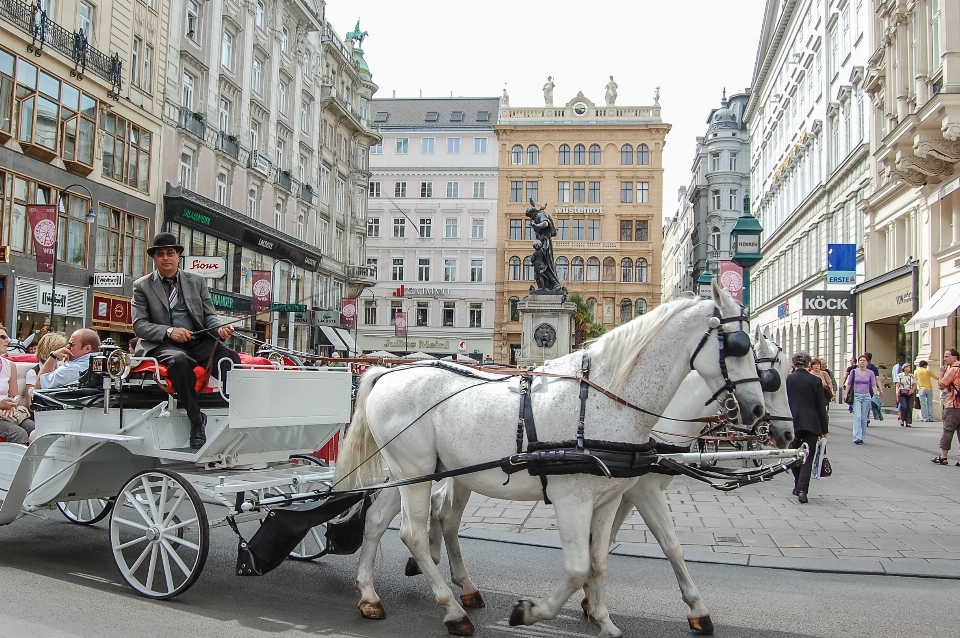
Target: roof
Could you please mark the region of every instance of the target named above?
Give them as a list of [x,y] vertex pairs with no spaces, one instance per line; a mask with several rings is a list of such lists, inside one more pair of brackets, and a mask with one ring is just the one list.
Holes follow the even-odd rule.
[[497,123],[500,103],[500,97],[478,97],[476,98],[393,98],[372,100],[370,109],[373,115],[373,120],[384,130],[402,128],[439,129],[462,128],[468,129],[491,128]]

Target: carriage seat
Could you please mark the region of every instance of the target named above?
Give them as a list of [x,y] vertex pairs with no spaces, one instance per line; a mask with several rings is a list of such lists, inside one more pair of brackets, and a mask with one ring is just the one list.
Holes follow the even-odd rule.
[[[152,376],[156,374],[170,390],[174,394],[175,390],[168,376],[167,366],[160,364],[156,364],[152,361],[143,361],[131,369],[131,375]],[[210,393],[217,392],[216,387],[212,387],[208,384],[213,375],[207,374],[206,369],[201,366],[195,366],[194,370],[197,380],[195,389],[197,393]]]

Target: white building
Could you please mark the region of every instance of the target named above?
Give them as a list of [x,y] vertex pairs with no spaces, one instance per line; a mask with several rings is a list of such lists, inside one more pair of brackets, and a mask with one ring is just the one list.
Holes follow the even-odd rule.
[[745,114],[750,130],[753,211],[763,226],[762,246],[763,260],[750,270],[753,325],[769,328],[775,339],[789,352],[801,350],[825,359],[833,372],[842,371],[854,349],[852,319],[847,316],[804,316],[801,307],[801,291],[826,289],[826,250],[829,243],[857,243],[859,268],[862,273],[863,203],[871,185],[868,102],[864,92],[865,70],[872,52],[868,30],[873,19],[863,0],[768,0],[750,95]]
[[688,277],[684,252],[691,245],[690,238],[693,227],[693,207],[687,196],[687,186],[681,186],[678,190],[677,198],[678,202],[678,209],[674,216],[664,220],[663,233],[663,251],[661,277],[661,303],[677,299],[682,292],[689,289],[686,284]]
[[[430,98],[373,100],[371,108],[383,136],[383,143],[371,149],[369,197],[367,224],[367,264],[376,268],[377,284],[360,297],[357,336],[360,351],[386,350],[397,353],[426,352],[438,357],[458,354],[478,359],[493,353],[498,165],[497,140],[493,130],[499,107],[499,98]],[[408,336],[395,337],[394,318],[399,311],[407,314]]]

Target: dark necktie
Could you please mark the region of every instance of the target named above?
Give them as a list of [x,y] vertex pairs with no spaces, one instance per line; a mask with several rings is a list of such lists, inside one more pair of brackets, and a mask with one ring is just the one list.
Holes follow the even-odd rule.
[[162,278],[162,280],[168,287],[168,300],[169,306],[172,310],[177,305],[178,299],[178,282],[176,278]]

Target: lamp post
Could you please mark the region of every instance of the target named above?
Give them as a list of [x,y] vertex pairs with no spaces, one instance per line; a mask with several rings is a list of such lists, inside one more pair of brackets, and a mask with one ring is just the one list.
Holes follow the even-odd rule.
[[[290,263],[291,269],[291,277],[293,277],[293,271],[294,265],[291,260],[284,258],[276,258],[272,267],[272,275],[274,287],[273,292],[273,298],[270,303],[276,303],[279,296],[279,279],[276,272],[276,266],[282,262]],[[271,312],[272,318],[272,329],[271,342],[274,347],[278,346],[279,318],[279,312],[275,313]],[[292,336],[288,319],[288,346]]]
[[[710,268],[709,258],[706,258],[704,267],[695,283],[697,294],[704,297],[711,297],[710,286],[713,278],[713,274]],[[691,253],[696,250],[699,246],[708,246],[716,253],[719,260],[719,252],[716,246],[708,242],[699,242],[691,246]],[[689,261],[686,268],[687,274],[692,277],[696,269],[694,261]]]
[[759,222],[750,212],[750,204],[749,195],[745,195],[743,203],[743,213],[739,218],[731,233],[731,239],[734,251],[732,261],[743,269],[743,305],[748,311],[750,304],[750,278],[749,269],[762,259],[761,246],[761,235],[764,229]]
[[[58,197],[58,210],[55,219],[54,230],[53,259],[51,283],[51,306],[49,326],[49,331],[54,332],[54,324],[56,300],[56,283],[57,265],[59,242],[59,210],[63,203],[63,195],[74,188],[82,189],[90,199],[91,205],[84,219],[89,226],[96,221],[96,215],[94,207],[94,199],[92,194],[89,189],[80,184],[72,184],[60,190]],[[66,211],[68,216],[70,211]]]

